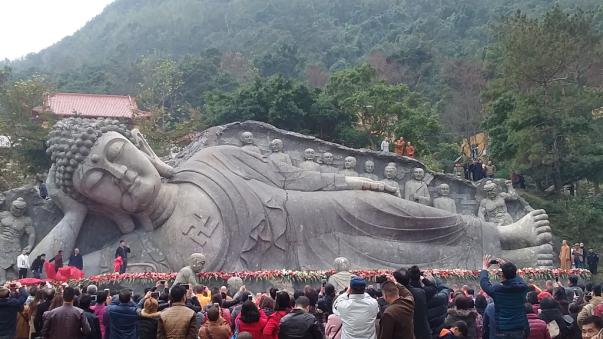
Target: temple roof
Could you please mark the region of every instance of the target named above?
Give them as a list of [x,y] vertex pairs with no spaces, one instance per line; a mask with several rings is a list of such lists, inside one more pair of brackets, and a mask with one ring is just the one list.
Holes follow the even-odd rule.
[[80,93],[55,93],[45,96],[43,107],[36,107],[33,111],[38,113],[45,112],[50,112],[62,116],[100,117],[121,118],[133,119],[136,116],[148,116],[149,112],[144,112],[138,109],[136,102],[132,97],[128,96]]

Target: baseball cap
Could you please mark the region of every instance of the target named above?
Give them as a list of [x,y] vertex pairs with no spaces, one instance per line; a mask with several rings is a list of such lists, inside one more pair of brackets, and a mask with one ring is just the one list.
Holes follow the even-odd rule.
[[353,276],[351,279],[350,283],[350,287],[353,288],[367,287],[366,286],[366,282],[364,278],[357,276]]

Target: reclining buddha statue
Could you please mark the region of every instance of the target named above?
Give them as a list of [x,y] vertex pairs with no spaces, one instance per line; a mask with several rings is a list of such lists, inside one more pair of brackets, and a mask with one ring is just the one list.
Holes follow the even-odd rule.
[[[54,253],[58,248],[68,252],[74,247],[87,213],[103,214],[114,220],[124,235],[144,237],[144,248],[152,242],[153,253],[140,253],[146,262],[162,261],[161,270],[178,270],[192,253],[203,252],[207,258],[205,270],[222,271],[273,269],[329,269],[335,257],[348,257],[356,268],[394,268],[415,264],[428,267],[457,268],[477,268],[482,253],[490,253],[513,260],[523,266],[552,266],[551,228],[544,210],[534,210],[512,224],[502,226],[482,220],[474,216],[460,215],[396,197],[397,188],[366,178],[305,170],[262,154],[231,145],[219,145],[202,148],[173,169],[158,158],[137,130],[130,131],[117,120],[70,118],[57,122],[49,135],[48,148],[52,163],[47,182],[55,203],[64,211],[64,217],[36,247],[32,254]],[[129,258],[130,265],[136,258]]]

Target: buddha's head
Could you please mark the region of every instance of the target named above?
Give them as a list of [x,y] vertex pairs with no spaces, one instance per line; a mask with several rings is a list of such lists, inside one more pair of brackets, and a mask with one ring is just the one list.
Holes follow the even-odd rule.
[[12,202],[10,209],[11,214],[16,217],[20,217],[24,215],[26,210],[27,204],[23,198],[18,198]]
[[450,190],[449,185],[447,184],[442,184],[437,188],[439,188],[439,192],[440,196],[444,196],[445,197],[449,196]]
[[369,160],[367,161],[366,161],[364,165],[365,173],[372,173],[374,172],[374,168],[375,166],[373,161]]
[[280,139],[273,139],[270,144],[270,148],[273,153],[277,153],[282,152],[283,148],[283,141]]
[[498,185],[495,183],[491,181],[488,181],[484,186],[483,188],[488,198],[492,199],[496,198],[496,197],[498,193]]
[[206,263],[206,258],[204,254],[200,253],[193,253],[189,258],[189,265],[193,272],[198,273],[202,271]]
[[349,156],[344,159],[344,168],[347,169],[355,169],[356,165],[356,158],[352,156]]
[[315,152],[314,149],[310,148],[308,148],[304,150],[304,160],[309,161],[314,161],[315,156]]
[[344,257],[339,257],[334,260],[334,267],[337,273],[338,272],[345,271],[349,271],[350,269],[350,263],[348,259]]
[[324,163],[324,164],[328,165],[332,165],[334,160],[334,158],[333,154],[329,152],[324,152],[326,153],[323,153],[322,159]]
[[413,178],[418,181],[422,181],[424,177],[424,170],[421,168],[414,168],[413,171]]
[[385,168],[384,170],[384,174],[385,178],[390,179],[394,179],[396,175],[397,171],[397,169],[395,165],[388,164]]
[[48,149],[54,169],[53,178],[55,186],[80,202],[90,201],[129,213],[141,212],[152,203],[159,191],[161,184],[160,175],[149,154],[139,149],[140,141],[121,123],[115,120],[70,118],[58,122],[49,134]]
[[250,145],[254,143],[253,135],[251,132],[247,131],[246,131],[242,133],[241,132],[240,139],[243,145]]

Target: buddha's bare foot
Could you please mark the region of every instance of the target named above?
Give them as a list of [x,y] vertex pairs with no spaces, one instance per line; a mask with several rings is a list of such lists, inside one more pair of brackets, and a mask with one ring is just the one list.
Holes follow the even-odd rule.
[[548,266],[548,262],[552,263],[552,247],[550,244],[552,237],[550,224],[548,216],[544,210],[535,210],[530,212],[518,221],[512,224],[504,226],[498,226],[501,242],[501,246],[503,250],[515,250],[529,248],[534,249],[540,266]]

